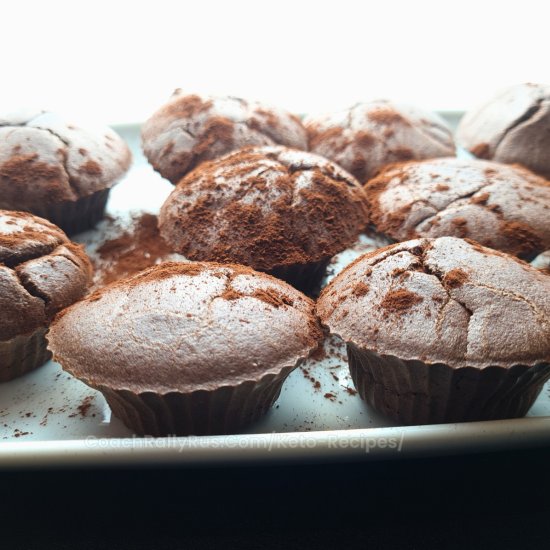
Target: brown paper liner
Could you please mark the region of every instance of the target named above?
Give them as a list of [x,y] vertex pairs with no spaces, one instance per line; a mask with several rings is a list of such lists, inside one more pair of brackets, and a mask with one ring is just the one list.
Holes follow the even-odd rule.
[[42,208],[35,208],[32,213],[50,221],[62,229],[68,235],[75,234],[90,229],[103,219],[107,201],[109,197],[110,189],[105,189],[74,201],[66,201],[55,204],[44,205]]
[[244,427],[266,414],[278,397],[284,381],[293,368],[287,367],[277,375],[267,375],[259,381],[247,381],[235,386],[225,386],[211,391],[201,390],[188,393],[171,392],[163,395],[150,392],[137,394],[128,390],[115,390],[102,386],[98,387],[105,397],[114,415],[120,419],[126,426],[139,435],[162,436],[208,435],[237,433]]
[[490,420],[522,417],[527,413],[540,393],[544,384],[550,377],[550,363],[541,363],[535,366],[517,365],[508,368],[492,366],[481,369],[473,367],[452,368],[444,364],[429,364],[415,360],[402,360],[392,356],[380,355],[348,343],[347,349],[350,371],[355,386],[360,396],[376,410],[402,424],[408,425]]
[[0,382],[6,382],[22,375],[42,365],[51,358],[51,352],[47,350],[47,344],[45,336],[47,329],[43,327],[28,335],[18,336],[8,341],[0,342]]
[[286,266],[278,266],[267,273],[285,281],[308,296],[316,296],[320,293],[321,282],[331,258],[320,261],[306,264],[293,264]]

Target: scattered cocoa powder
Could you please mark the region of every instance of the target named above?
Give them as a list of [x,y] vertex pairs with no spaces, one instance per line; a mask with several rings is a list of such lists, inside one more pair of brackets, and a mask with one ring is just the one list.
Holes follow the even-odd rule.
[[93,400],[94,400],[94,396],[88,396],[83,399],[81,403],[77,408],[77,412],[69,415],[69,419],[75,417],[79,415],[83,418],[87,416],[90,408],[91,408]]
[[127,277],[154,265],[171,254],[171,250],[161,237],[157,225],[157,216],[146,213],[133,220],[133,230],[125,231],[121,236],[107,241],[98,248],[97,252],[101,261],[95,263],[96,275],[99,285],[102,286],[122,278]]
[[510,252],[518,257],[523,258],[533,255],[533,251],[539,251],[543,250],[542,240],[528,224],[517,221],[508,221],[502,220],[500,224],[500,229],[502,233],[511,242]]
[[[249,265],[259,270],[271,272],[284,266],[304,265],[326,260],[352,244],[366,223],[367,214],[362,190],[350,179],[343,180],[341,175],[336,179],[330,165],[320,161],[318,166],[301,168],[288,164],[279,152],[267,153],[246,148],[221,159],[206,163],[184,178],[161,209],[160,224],[163,234],[175,250],[194,260],[211,260]],[[298,188],[299,180],[307,173],[311,179],[310,186]]]
[[402,161],[411,160],[415,158],[414,152],[410,148],[402,147],[398,147],[389,151],[390,155],[398,161]]
[[320,361],[324,360],[327,356],[327,354],[323,342],[321,342],[319,346],[314,350],[312,352],[309,357],[313,360],[316,361]]
[[384,125],[401,124],[405,126],[410,126],[410,122],[404,118],[401,114],[394,110],[388,107],[382,107],[369,111],[367,115],[368,119],[373,122]]
[[417,304],[423,301],[422,297],[415,293],[404,289],[395,290],[387,292],[380,305],[386,310],[391,312],[400,314],[408,310]]
[[220,297],[228,301],[234,301],[244,296],[239,292],[235,291],[233,288],[229,287],[224,290]]
[[470,149],[470,152],[475,156],[481,159],[489,159],[491,155],[490,154],[490,148],[489,144],[485,143],[481,143],[477,145]]
[[369,292],[370,286],[362,281],[360,281],[360,282],[356,284],[353,290],[353,294],[358,297],[364,296],[365,295]]
[[476,195],[474,195],[470,200],[470,202],[474,204],[485,205],[490,196],[490,194],[486,192]]
[[451,224],[455,227],[457,235],[458,236],[462,237],[462,238],[467,236],[468,234],[468,220],[462,217],[458,217],[451,220]]
[[444,286],[451,288],[456,288],[461,286],[467,281],[469,277],[467,273],[463,269],[458,268],[448,271],[443,279]]
[[[204,100],[199,96],[191,94],[192,95],[184,95],[168,103],[160,112],[162,116],[182,118],[187,118],[192,117],[200,113],[208,110],[213,104],[211,100]],[[181,92],[178,88],[174,93],[175,97]]]
[[91,159],[90,159],[78,169],[80,171],[93,176],[99,176],[102,174],[102,170],[100,165],[95,161]]
[[291,298],[283,294],[281,291],[274,288],[267,288],[263,289],[257,289],[250,295],[276,308],[278,308],[285,305],[289,306],[293,306],[294,302]]

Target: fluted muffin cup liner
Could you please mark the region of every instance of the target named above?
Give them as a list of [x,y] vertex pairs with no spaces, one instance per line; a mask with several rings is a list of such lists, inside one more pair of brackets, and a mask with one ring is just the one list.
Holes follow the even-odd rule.
[[288,375],[296,367],[286,367],[277,374],[269,374],[256,381],[246,381],[234,386],[225,386],[212,390],[199,390],[187,393],[175,392],[160,394],[153,392],[136,393],[126,389],[114,389],[103,386],[96,387],[101,391],[115,416],[134,432],[139,435],[156,436],[219,435],[237,433],[247,426],[267,413],[280,394],[281,387]]
[[62,229],[68,235],[73,235],[87,230],[92,228],[100,221],[104,218],[105,209],[110,193],[110,188],[98,191],[74,201],[65,201],[55,204],[44,205],[42,208],[34,208],[32,213],[48,220]]
[[541,391],[544,384],[550,377],[550,363],[542,362],[533,366],[518,364],[510,367],[492,366],[483,368],[467,367],[453,368],[442,363],[430,364],[417,360],[403,360],[391,355],[381,355],[348,343],[347,348],[350,372],[355,386],[361,397],[377,411],[404,425],[445,423],[490,420],[522,417],[528,412]]
[[267,271],[267,273],[288,283],[305,294],[311,297],[316,297],[319,293],[321,289],[321,283],[331,258],[327,258],[320,261],[303,264],[294,264],[279,266],[271,270]]
[[9,381],[21,376],[41,366],[51,358],[51,353],[47,348],[47,342],[45,336],[48,328],[42,327],[27,335],[19,335],[9,341],[0,341],[0,383]]

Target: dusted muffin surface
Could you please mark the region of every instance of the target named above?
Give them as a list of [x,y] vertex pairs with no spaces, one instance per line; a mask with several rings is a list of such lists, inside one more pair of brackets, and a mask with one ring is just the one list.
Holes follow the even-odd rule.
[[159,227],[164,240],[176,251],[193,260],[202,260],[240,263],[281,277],[302,290],[311,289],[319,280],[329,259],[335,254],[351,245],[367,222],[365,194],[359,183],[350,175],[333,163],[317,155],[278,146],[244,149],[202,165],[183,179],[174,190],[161,208]]
[[132,155],[125,142],[113,131],[107,128],[91,130],[80,128],[66,122],[59,116],[49,112],[42,111],[29,113],[16,113],[0,116],[0,208],[12,210],[27,211],[48,219],[70,234],[91,227],[102,217],[109,190],[122,177],[129,167]]
[[473,239],[484,245],[529,259],[550,248],[550,182],[519,166],[509,166],[493,162],[471,159],[444,158],[424,161],[402,163],[388,167],[364,186],[369,204],[369,217],[378,230],[399,241],[420,237],[454,236]]
[[297,117],[281,109],[234,97],[202,97],[198,95],[182,93],[178,88],[168,102],[152,115],[142,126],[142,144],[145,155],[154,168],[164,177],[175,184],[187,173],[204,161],[214,159],[235,150],[249,146],[281,145],[307,150],[307,140],[306,131]]
[[483,104],[468,111],[461,120],[457,132],[457,138],[460,144],[477,157],[509,164],[520,164],[550,180],[550,85],[527,83],[512,86],[500,91],[492,98]]
[[455,147],[451,131],[443,119],[437,115],[412,106],[397,104],[383,99],[371,102],[359,103],[347,110],[323,116],[306,118],[304,122],[308,132],[310,151],[331,159],[355,176],[363,184],[386,165],[400,161],[450,156],[455,154]]
[[452,236],[435,239],[419,239],[393,245],[359,258],[332,281],[319,297],[317,309],[321,322],[347,342],[352,376],[361,396],[379,410],[404,423],[476,420],[520,416],[526,413],[550,374],[550,278],[527,264],[507,255]]
[[61,230],[47,221],[27,213],[0,210],[0,381],[5,381],[20,375],[44,363],[49,357],[45,345],[44,334],[50,321],[57,312],[77,301],[85,294],[91,279],[91,263],[81,247],[71,242]]
[[[48,336],[50,349],[63,368],[93,387],[103,392],[115,413],[137,432],[158,435],[162,433],[219,433],[236,430],[244,423],[264,414],[277,397],[284,379],[319,343],[321,332],[314,314],[313,302],[288,285],[274,278],[241,266],[206,263],[165,263],[104,288],[66,311],[56,319]],[[152,407],[151,414],[142,412],[146,407]]]

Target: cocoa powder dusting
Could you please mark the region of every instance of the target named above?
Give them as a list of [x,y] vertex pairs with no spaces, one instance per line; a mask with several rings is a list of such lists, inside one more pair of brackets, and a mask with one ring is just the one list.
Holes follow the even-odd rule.
[[32,153],[34,154],[14,156],[0,166],[0,177],[5,178],[19,185],[35,179],[56,180],[62,178],[62,172],[59,166],[47,164],[38,160],[38,153]]
[[490,196],[490,194],[486,192],[473,196],[470,200],[470,203],[474,204],[485,205]]
[[456,288],[462,286],[468,279],[468,275],[463,269],[457,268],[450,271],[444,276],[443,281],[444,286],[451,288]]
[[390,312],[400,314],[410,309],[415,305],[423,301],[422,297],[415,293],[404,289],[398,289],[400,290],[388,291],[380,304],[382,308]]
[[370,288],[369,285],[361,281],[360,282],[356,284],[353,290],[353,294],[358,297],[364,296],[368,293]]
[[402,124],[405,126],[410,126],[410,124],[401,114],[394,110],[388,107],[380,107],[376,109],[371,111],[367,115],[368,119],[373,122],[380,124],[386,125],[397,124]]
[[518,257],[523,258],[533,254],[533,251],[539,251],[543,250],[542,240],[528,224],[517,221],[506,221],[502,220],[500,224],[500,229],[502,233],[510,242],[510,252]]
[[83,172],[89,175],[95,176],[99,176],[102,174],[102,170],[100,165],[96,162],[90,159],[87,162],[82,165],[79,169],[79,171]]
[[480,143],[472,148],[470,151],[473,155],[481,159],[489,159],[490,157],[490,148],[489,144],[485,143]]
[[327,354],[323,342],[321,342],[317,348],[311,352],[309,358],[315,361],[320,361],[324,360],[327,356]]
[[457,236],[462,237],[462,238],[467,236],[468,234],[468,227],[467,229],[468,222],[465,218],[461,217],[458,217],[451,220],[451,224],[454,226]]
[[293,306],[293,300],[286,296],[276,289],[267,288],[265,289],[257,289],[250,295],[276,308],[278,308],[284,305]]
[[145,213],[134,221],[134,229],[126,231],[118,237],[105,242],[97,249],[101,262],[96,262],[96,269],[99,285],[105,285],[122,278],[128,277],[153,265],[172,253],[160,235],[157,225],[157,216]]
[[[266,154],[249,149],[243,149],[222,159],[202,164],[199,168],[185,177],[163,207],[160,218],[163,232],[171,241],[175,250],[194,260],[211,260],[249,265],[260,271],[272,271],[279,267],[325,260],[354,242],[366,219],[363,191],[350,181],[334,178],[322,162],[319,166],[297,169],[278,160],[279,153]],[[300,186],[300,178],[310,178],[309,186]],[[194,195],[191,200],[186,199],[190,193]],[[264,169],[266,161],[270,166]]]
[[229,287],[224,290],[220,297],[228,301],[234,301],[244,296],[240,293],[234,290],[233,288]]

